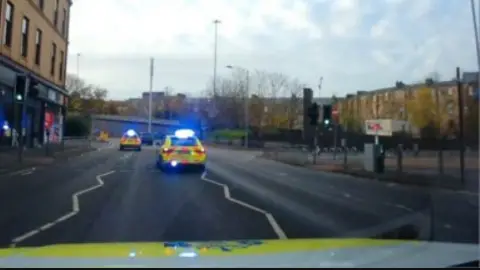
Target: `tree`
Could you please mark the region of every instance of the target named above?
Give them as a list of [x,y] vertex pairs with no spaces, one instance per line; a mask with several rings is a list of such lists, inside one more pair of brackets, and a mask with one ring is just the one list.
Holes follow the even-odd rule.
[[87,84],[80,78],[72,74],[68,74],[66,80],[66,90],[70,93],[70,97],[68,106],[68,110],[72,112],[80,113],[93,114],[91,113],[99,114],[103,113],[107,110],[105,101],[108,94],[108,90],[100,87]]
[[213,121],[237,128],[244,127],[245,117],[245,100],[248,87],[249,114],[248,125],[254,127],[261,132],[264,127],[277,128],[290,128],[294,127],[301,113],[302,108],[301,95],[303,87],[296,79],[292,79],[281,73],[274,73],[256,70],[248,73],[248,79],[246,70],[234,69],[230,78],[217,78],[217,87],[216,96],[214,96],[212,87],[213,81],[209,82],[207,86],[207,92],[214,102],[217,112],[221,112],[211,121]]
[[413,125],[423,131],[424,135],[428,136],[437,137],[432,133],[443,134],[447,131],[447,126],[442,124],[448,122],[448,115],[445,106],[441,106],[437,107],[435,100],[434,93],[435,90],[429,87],[425,86],[416,91],[415,98],[407,102],[409,119],[410,119]]

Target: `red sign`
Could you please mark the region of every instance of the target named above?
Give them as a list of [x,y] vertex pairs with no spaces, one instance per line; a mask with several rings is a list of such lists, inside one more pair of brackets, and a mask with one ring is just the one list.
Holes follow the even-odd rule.
[[52,126],[54,122],[54,114],[51,112],[45,112],[45,118],[44,122],[45,128],[50,129]]
[[368,127],[369,130],[372,130],[376,132],[380,130],[382,130],[382,126],[378,123],[371,123],[373,124],[369,124]]
[[333,105],[335,106],[332,106],[332,116],[334,119],[334,120],[338,122],[338,117],[339,113],[337,109],[337,105]]

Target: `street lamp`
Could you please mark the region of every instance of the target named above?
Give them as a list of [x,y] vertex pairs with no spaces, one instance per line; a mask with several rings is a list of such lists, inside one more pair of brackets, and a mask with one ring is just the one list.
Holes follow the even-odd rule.
[[474,34],[475,42],[477,57],[477,66],[479,70],[477,76],[477,88],[479,88],[480,80],[480,50],[479,37],[477,21],[476,14],[475,5],[474,0],[471,0],[470,2],[471,6],[472,18],[473,22]]
[[245,93],[244,112],[245,117],[244,122],[244,127],[245,137],[244,144],[245,148],[248,148],[248,143],[249,123],[249,101],[248,103],[249,97],[249,82],[250,78],[249,71],[246,69],[229,65],[225,68],[232,69],[238,69],[242,70],[246,72],[246,88]]

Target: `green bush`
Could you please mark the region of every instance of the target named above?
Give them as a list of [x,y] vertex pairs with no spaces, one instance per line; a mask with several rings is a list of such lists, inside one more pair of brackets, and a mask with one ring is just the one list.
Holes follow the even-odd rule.
[[[245,135],[245,131],[243,130],[232,130],[226,129],[224,130],[218,130],[213,132],[212,136],[217,138],[224,139],[229,139],[231,140],[240,139]],[[249,132],[249,136],[251,134],[250,130]]]
[[65,136],[88,136],[90,132],[90,123],[89,125],[90,120],[87,118],[80,116],[71,116],[66,118],[65,123]]

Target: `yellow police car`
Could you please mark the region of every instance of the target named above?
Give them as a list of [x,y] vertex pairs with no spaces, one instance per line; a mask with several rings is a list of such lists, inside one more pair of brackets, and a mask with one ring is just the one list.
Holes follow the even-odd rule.
[[128,131],[124,133],[120,140],[119,150],[130,149],[134,149],[138,151],[141,151],[141,145],[142,145],[140,137],[134,130],[128,130]]
[[197,138],[192,130],[184,129],[186,130],[177,130],[174,135],[166,135],[165,138],[158,151],[156,163],[157,163],[157,167],[163,170],[168,168],[185,167],[195,167],[203,171],[205,167],[207,156],[205,149],[199,139]]

